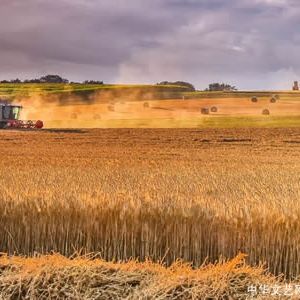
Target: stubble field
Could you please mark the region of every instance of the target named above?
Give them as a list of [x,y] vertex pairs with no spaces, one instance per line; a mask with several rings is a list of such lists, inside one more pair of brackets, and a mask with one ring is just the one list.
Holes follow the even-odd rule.
[[[0,251],[10,254],[36,256],[36,262],[3,256],[0,261],[0,295],[25,295],[30,295],[33,300],[42,295],[32,288],[37,283],[46,296],[53,295],[48,281],[52,271],[47,272],[45,268],[55,268],[56,263],[46,264],[47,258],[38,258],[40,254],[58,253],[65,255],[96,253],[96,257],[107,261],[150,260],[163,263],[168,266],[180,259],[191,264],[196,268],[207,262],[215,262],[221,258],[232,259],[240,252],[247,254],[245,262],[253,267],[263,263],[274,275],[283,274],[287,279],[296,280],[300,273],[299,259],[300,255],[300,204],[300,128],[270,129],[137,129],[47,130],[40,132],[6,131],[0,132],[1,159],[0,164]],[[232,297],[236,299],[245,299],[246,283],[258,284],[263,281],[275,282],[275,278],[267,277],[259,271],[241,265],[241,258],[228,265],[215,266],[206,274],[207,269],[192,270],[185,266],[166,269],[157,265],[146,266],[133,263],[122,265],[97,266],[94,261],[84,264],[51,257],[65,268],[76,269],[81,275],[89,269],[91,277],[103,283],[84,290],[89,291],[111,292],[105,299],[114,299],[115,287],[124,292],[124,286],[130,287],[128,299],[139,299],[135,289],[144,289],[144,296],[156,295],[158,299],[174,298],[181,299],[205,299],[203,295],[214,297]],[[77,272],[73,277],[73,286],[67,278],[61,285],[66,288],[71,284],[70,299],[78,292],[78,299],[103,299],[81,294]],[[108,270],[117,270],[122,279],[117,279],[114,272],[110,273],[109,289],[96,275]],[[156,277],[155,289],[151,290],[144,275]],[[135,285],[126,281],[137,269],[139,279]],[[60,273],[59,265],[54,273],[60,278],[69,275]],[[41,264],[39,273],[32,267]],[[174,275],[162,276],[163,272],[170,272]],[[58,297],[67,299],[67,292]],[[166,282],[168,276],[175,280]]]

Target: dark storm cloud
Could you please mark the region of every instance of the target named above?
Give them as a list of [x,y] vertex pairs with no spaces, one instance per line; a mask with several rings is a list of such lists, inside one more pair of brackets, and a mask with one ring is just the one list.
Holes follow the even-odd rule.
[[0,0],[0,78],[33,77],[48,73],[59,73],[73,80],[82,80],[86,78],[102,79],[106,81],[141,82],[156,82],[162,80],[189,80],[199,87],[205,87],[210,81],[229,81],[243,88],[288,88],[291,81],[300,77],[300,35],[298,30],[300,21],[300,4],[293,0],[126,0],[63,0],[59,1],[41,0]]

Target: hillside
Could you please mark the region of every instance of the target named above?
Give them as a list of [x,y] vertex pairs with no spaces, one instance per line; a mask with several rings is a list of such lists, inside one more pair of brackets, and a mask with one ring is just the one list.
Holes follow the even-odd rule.
[[42,97],[47,102],[52,102],[54,98],[60,102],[60,104],[70,104],[76,102],[82,102],[87,103],[94,102],[100,99],[110,101],[114,99],[124,98],[127,100],[164,99],[181,97],[188,90],[185,86],[157,85],[117,85],[83,84],[12,84],[2,84],[0,86],[0,98],[10,101],[27,100],[25,99],[37,96]]
[[42,97],[47,102],[53,102],[53,98],[62,105],[67,104],[74,104],[79,102],[84,103],[114,101],[126,100],[127,101],[150,100],[179,99],[206,99],[251,98],[254,96],[262,98],[268,98],[276,95],[282,100],[295,100],[299,99],[300,92],[290,91],[226,91],[222,92],[200,91],[190,92],[187,87],[183,86],[165,85],[144,85],[100,84],[49,84],[37,83],[35,84],[21,83],[16,84],[12,83],[0,83],[0,99],[11,101],[25,100],[37,96]]

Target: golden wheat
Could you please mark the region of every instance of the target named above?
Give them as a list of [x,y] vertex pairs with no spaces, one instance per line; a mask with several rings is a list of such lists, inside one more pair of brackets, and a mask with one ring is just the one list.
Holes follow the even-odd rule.
[[233,258],[241,251],[248,254],[247,263],[253,266],[263,262],[275,274],[284,273],[286,277],[293,278],[299,276],[300,238],[298,234],[300,227],[300,180],[299,129],[181,130],[114,130],[19,132],[0,132],[0,143],[2,157],[0,164],[0,252],[23,255],[46,254],[54,251],[70,257],[76,250],[82,253],[97,252],[104,260],[150,259],[163,262],[169,265],[178,259],[191,262],[199,267],[206,259],[214,263],[221,256]]
[[[131,261],[124,263],[111,263],[88,257],[76,257],[71,260],[56,254],[55,255],[30,258],[11,257],[3,256],[0,260],[0,298],[5,299],[83,299],[87,300],[96,299],[179,299],[185,300],[192,299],[245,299],[251,296],[248,290],[249,287],[263,285],[272,286],[280,284],[274,277],[266,273],[262,267],[250,268],[245,264],[243,255],[239,255],[231,261],[205,266],[193,270],[188,264],[178,261],[168,268],[160,264],[156,264],[149,261],[142,263]],[[261,295],[257,295],[256,299],[266,299]]]

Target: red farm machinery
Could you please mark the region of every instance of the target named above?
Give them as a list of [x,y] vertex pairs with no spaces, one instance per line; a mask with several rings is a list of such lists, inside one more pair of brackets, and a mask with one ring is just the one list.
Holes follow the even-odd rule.
[[17,105],[0,102],[0,129],[42,129],[44,125],[42,120],[35,121],[31,120],[24,121],[19,119],[21,111],[24,108],[20,105]]

